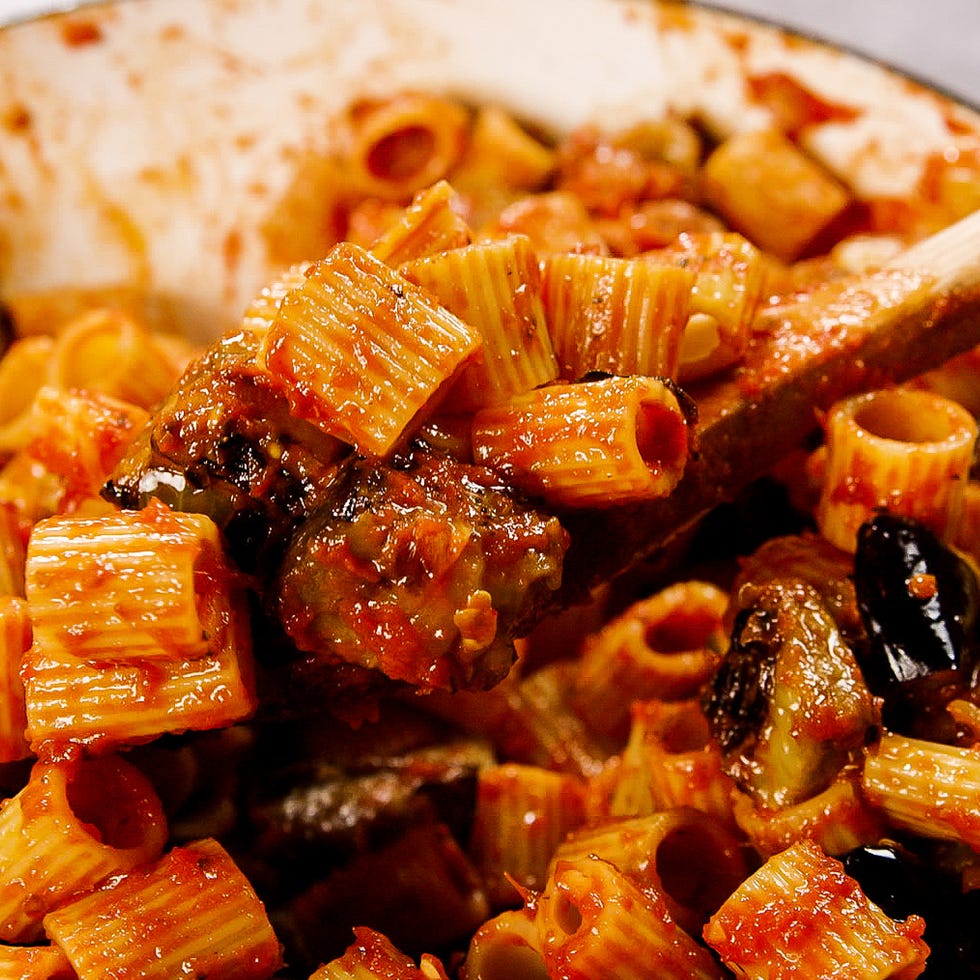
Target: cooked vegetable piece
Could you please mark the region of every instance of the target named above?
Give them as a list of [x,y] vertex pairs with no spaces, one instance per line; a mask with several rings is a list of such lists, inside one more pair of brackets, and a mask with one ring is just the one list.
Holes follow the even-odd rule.
[[437,950],[459,948],[491,914],[478,873],[446,828],[432,822],[413,825],[383,848],[357,856],[355,860],[313,884],[282,909],[281,931],[292,952],[291,967],[309,970],[332,957],[340,955],[350,941],[351,923],[360,923],[383,932],[398,947],[416,957]]
[[733,632],[730,650],[709,682],[703,703],[713,737],[720,743],[726,770],[755,801],[772,809],[797,803],[826,788],[854,751],[863,744],[867,730],[875,722],[873,702],[851,652],[818,592],[805,584],[771,583],[758,590],[743,590]]
[[883,842],[877,845],[857,848],[842,857],[845,872],[860,883],[863,892],[893,919],[900,920],[914,914],[922,916],[926,923],[924,938],[930,947],[930,956],[919,979],[980,976],[980,939],[977,935],[975,925],[980,909],[980,892],[972,891],[964,893],[958,875],[895,843]]
[[476,797],[478,772],[494,761],[487,743],[474,739],[453,738],[451,730],[389,703],[380,721],[356,731],[329,719],[308,719],[302,723],[259,727],[256,751],[246,777],[248,788],[248,852],[250,859],[266,864],[277,882],[277,891],[295,889],[302,883],[309,883],[358,854],[379,848],[412,825],[435,820],[450,828],[460,843],[469,837]]
[[514,661],[513,640],[531,621],[559,583],[567,535],[557,519],[537,512],[509,491],[492,471],[419,451],[394,466],[375,459],[355,459],[345,467],[320,510],[306,522],[291,541],[275,587],[273,603],[283,626],[301,650],[314,652],[329,662],[347,662],[378,669],[388,676],[426,689],[485,688],[501,680]]
[[883,511],[860,528],[855,563],[855,582],[858,607],[868,635],[867,645],[857,647],[862,669],[872,691],[883,698],[882,719],[888,727],[897,732],[947,742],[955,739],[955,724],[944,708],[955,697],[962,696],[974,685],[980,654],[980,585],[970,564],[940,541],[928,528],[912,519]]
[[861,527],[855,562],[855,580],[858,605],[870,638],[871,649],[867,660],[862,665],[869,684],[876,693],[885,693],[891,685],[911,682],[942,671],[958,671],[968,679],[976,663],[980,638],[980,586],[970,565],[942,543],[927,527],[912,519],[883,511]]
[[732,594],[737,596],[744,585],[749,584],[758,588],[773,581],[805,583],[817,590],[847,642],[852,645],[864,639],[864,631],[856,600],[853,578],[853,561],[850,555],[841,551],[815,533],[805,531],[799,534],[791,534],[770,538],[740,561],[740,568],[732,587]]

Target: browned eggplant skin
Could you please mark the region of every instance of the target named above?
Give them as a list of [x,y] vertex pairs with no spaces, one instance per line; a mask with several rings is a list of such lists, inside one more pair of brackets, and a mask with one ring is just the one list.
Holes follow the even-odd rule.
[[152,495],[176,509],[205,512],[224,530],[232,558],[245,572],[258,573],[276,562],[293,527],[314,509],[347,447],[291,413],[284,392],[255,365],[259,338],[247,330],[224,335],[190,366],[106,484],[104,497],[126,508],[142,507]]
[[746,794],[764,807],[778,808],[799,803],[823,790],[864,744],[868,733],[877,722],[875,702],[865,684],[853,653],[844,641],[838,625],[819,592],[807,583],[772,581],[758,588],[747,584],[741,589],[731,647],[704,691],[703,705],[710,729],[721,750],[724,768]]

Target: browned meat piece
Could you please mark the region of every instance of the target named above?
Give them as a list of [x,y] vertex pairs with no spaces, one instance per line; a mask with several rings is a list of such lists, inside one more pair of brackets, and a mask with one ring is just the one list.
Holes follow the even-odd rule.
[[[365,853],[315,883],[278,911],[277,920],[293,963],[307,976],[318,965],[341,955],[352,939],[351,923],[364,923],[389,938],[396,947],[418,959],[424,952],[460,948],[491,913],[480,875],[461,846],[442,825],[434,821],[411,825],[405,832],[377,851]],[[376,976],[398,977],[384,968]],[[365,975],[359,968],[353,975]]]
[[418,451],[397,467],[374,460],[352,460],[333,484],[328,501],[295,533],[271,596],[281,623],[300,649],[318,653],[328,662],[347,662],[381,670],[387,676],[427,689],[487,688],[505,676],[514,658],[512,639],[529,625],[560,583],[562,560],[568,538],[559,521],[524,504],[489,470]]
[[178,510],[206,512],[224,529],[232,559],[250,573],[268,565],[295,523],[305,517],[316,504],[346,447],[309,423],[290,414],[287,400],[269,375],[256,369],[255,357],[259,341],[254,334],[244,331],[225,336],[211,347],[186,373],[108,482],[103,495],[124,507],[140,507],[153,495]]

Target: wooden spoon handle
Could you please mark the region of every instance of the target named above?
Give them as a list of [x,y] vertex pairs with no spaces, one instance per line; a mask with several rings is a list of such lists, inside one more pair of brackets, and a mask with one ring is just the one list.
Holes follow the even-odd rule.
[[888,268],[899,270],[916,271],[931,278],[933,282],[932,288],[937,295],[970,289],[980,284],[980,209],[965,218],[918,242],[898,255],[888,264]]

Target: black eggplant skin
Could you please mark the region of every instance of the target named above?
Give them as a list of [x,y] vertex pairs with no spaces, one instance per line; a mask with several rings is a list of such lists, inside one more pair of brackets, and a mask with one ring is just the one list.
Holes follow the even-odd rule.
[[910,915],[920,915],[926,922],[925,940],[930,945],[930,954],[922,978],[961,978],[980,977],[980,939],[975,926],[980,910],[980,892],[963,892],[959,875],[944,869],[936,863],[894,842],[883,841],[876,845],[857,848],[842,857],[845,869],[861,886],[863,892],[891,918],[902,921]]
[[871,692],[884,699],[883,720],[887,727],[906,734],[944,738],[939,729],[931,730],[929,718],[939,719],[949,698],[966,693],[974,684],[980,650],[980,586],[970,564],[947,546],[929,528],[914,519],[881,511],[859,529],[854,571],[857,604],[866,633],[866,641],[858,652],[860,664]]

